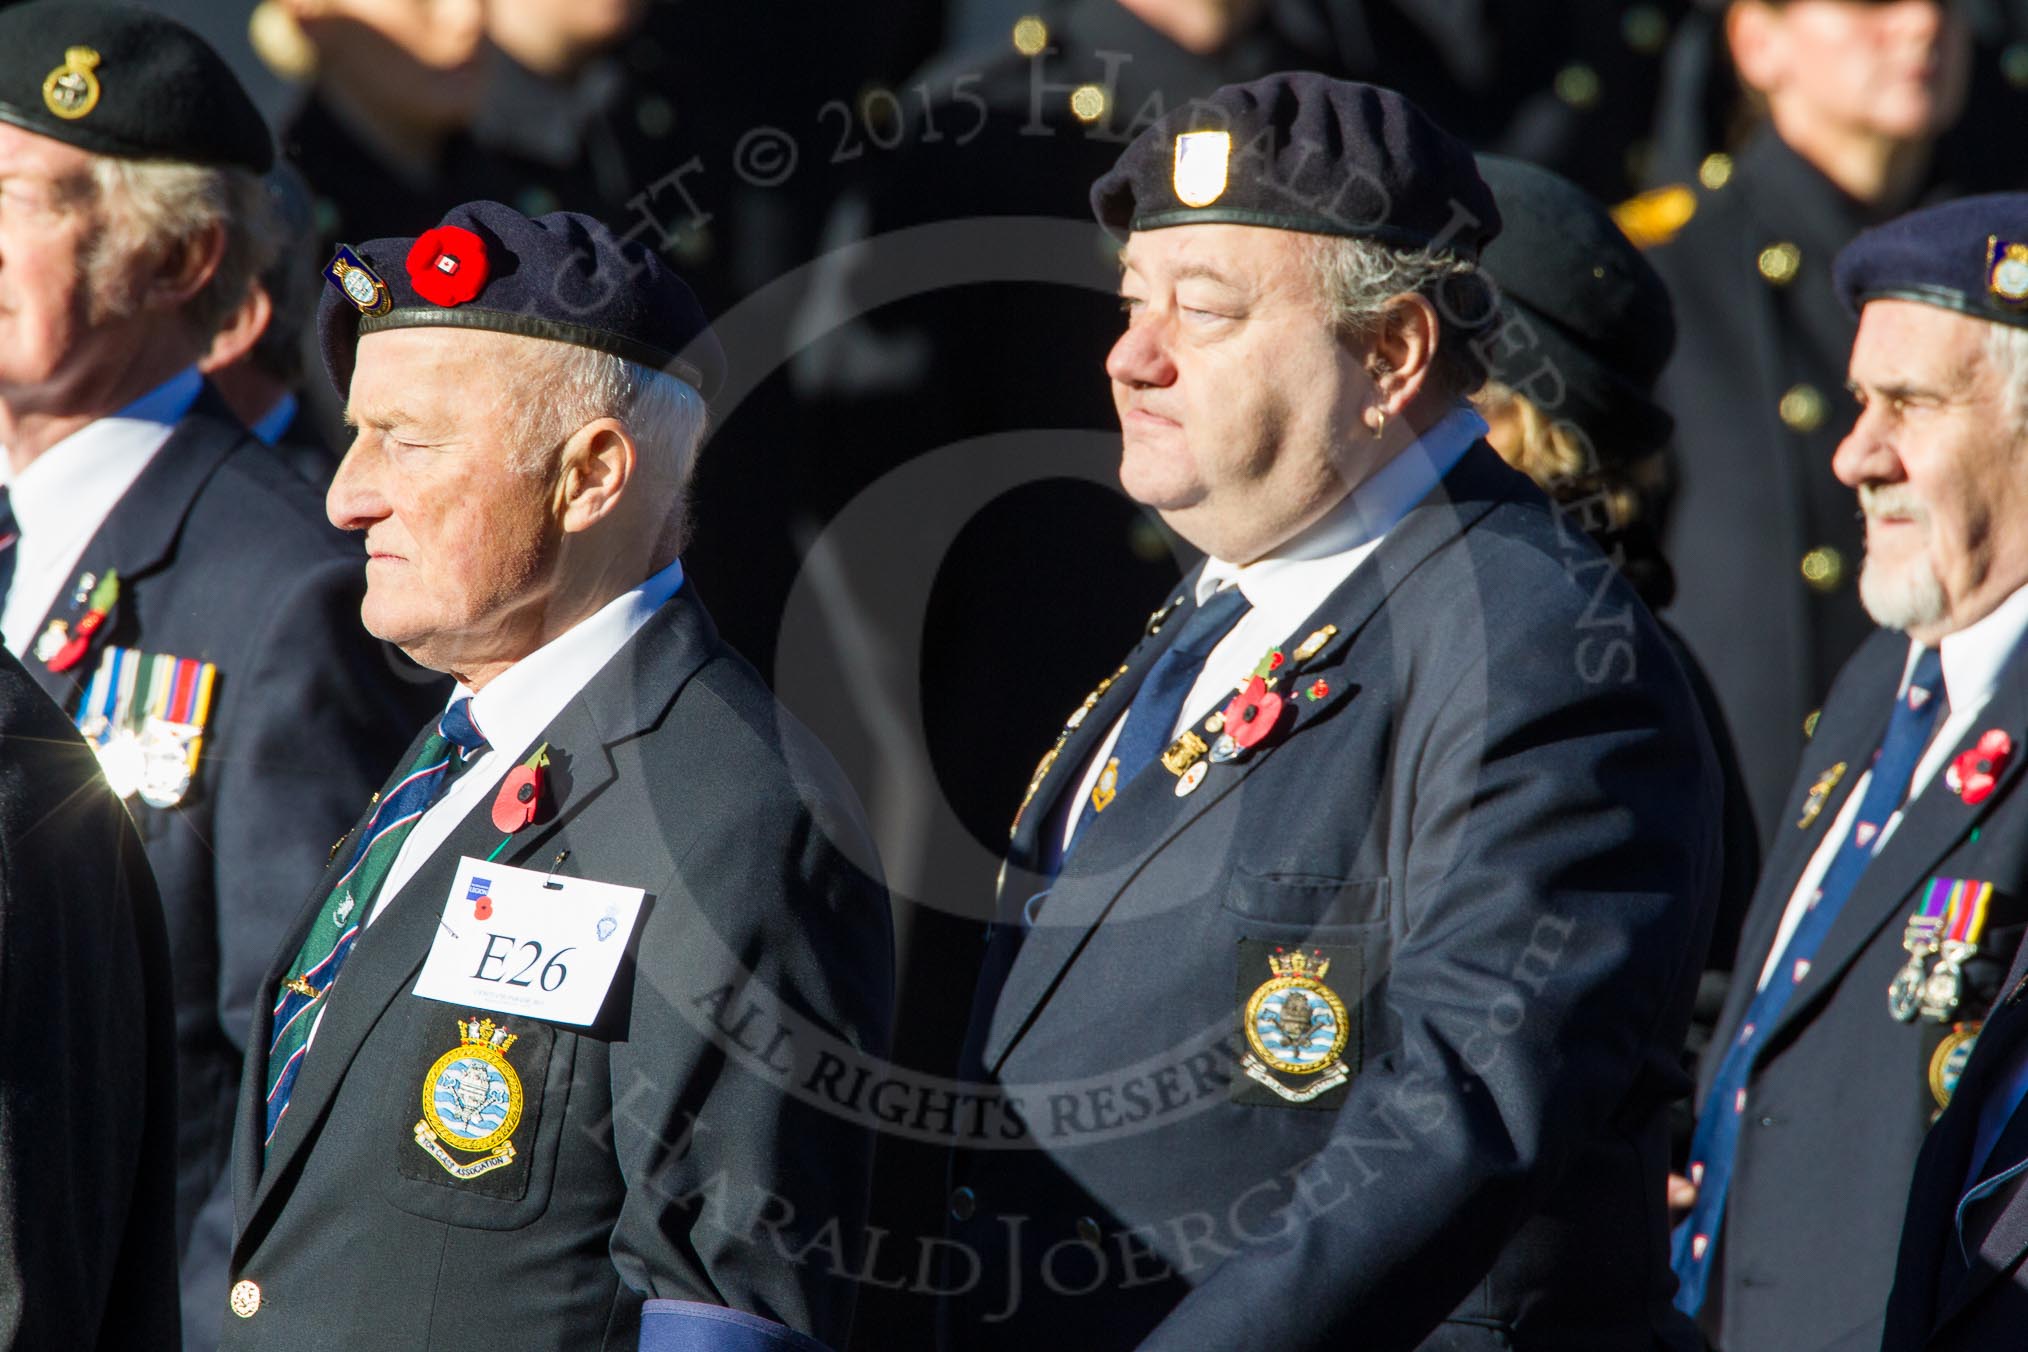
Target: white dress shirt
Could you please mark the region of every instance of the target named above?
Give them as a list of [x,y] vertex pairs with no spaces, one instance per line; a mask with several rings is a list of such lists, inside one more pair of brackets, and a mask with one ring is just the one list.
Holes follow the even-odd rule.
[[190,409],[202,387],[202,376],[191,366],[115,413],[94,421],[55,444],[16,475],[7,456],[0,454],[0,482],[5,482],[19,531],[14,577],[0,615],[0,637],[9,652],[20,658],[36,640],[40,625],[76,575],[84,550]]
[[[1269,554],[1245,566],[1208,558],[1196,582],[1195,599],[1200,605],[1226,586],[1238,585],[1251,607],[1211,652],[1183,704],[1170,740],[1228,701],[1270,650],[1286,640],[1378,547],[1388,530],[1431,492],[1471,446],[1484,435],[1488,427],[1473,409],[1461,404],[1351,492],[1324,517]],[[1063,847],[1067,850],[1088,799],[1112,753],[1126,719],[1122,712],[1086,765],[1077,790],[1062,813]]]
[[683,584],[682,566],[678,560],[510,667],[475,694],[460,683],[450,700],[472,696],[471,716],[490,748],[470,764],[412,827],[380,889],[368,922],[369,926],[460,823],[533,749],[536,738]]
[[[2002,674],[2028,630],[2028,587],[2023,587],[1980,621],[1940,639],[1939,651],[1949,712],[1931,738],[1912,778],[1906,802],[1913,802],[1921,795],[1983,713]],[[1798,880],[1756,986],[1763,989],[1781,967],[1786,948],[1850,831],[1870,781],[1870,767],[1856,780],[1846,801]],[[1896,698],[1904,693],[1921,648],[1911,640]],[[1896,811],[1883,826],[1872,847],[1876,856],[1894,832],[1904,813]]]

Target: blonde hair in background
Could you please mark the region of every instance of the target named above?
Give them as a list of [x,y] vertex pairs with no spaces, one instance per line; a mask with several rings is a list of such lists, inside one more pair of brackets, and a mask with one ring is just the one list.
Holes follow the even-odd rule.
[[238,306],[273,254],[275,231],[268,192],[260,177],[244,169],[95,155],[90,179],[101,209],[101,229],[88,251],[85,263],[89,296],[96,319],[126,318],[138,309],[137,279],[215,227],[223,230],[224,246],[214,276],[184,305],[184,318],[194,338],[207,344]]

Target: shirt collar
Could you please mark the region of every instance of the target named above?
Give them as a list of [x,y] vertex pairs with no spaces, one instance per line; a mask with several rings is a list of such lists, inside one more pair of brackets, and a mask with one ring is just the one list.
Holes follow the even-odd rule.
[[285,392],[279,401],[249,429],[258,440],[269,446],[275,445],[290,425],[298,409],[298,402],[294,394]]
[[530,743],[683,584],[684,573],[679,559],[510,667],[476,694],[462,683],[455,685],[450,702],[470,695],[472,717],[492,750],[516,755]]
[[[2023,586],[1981,620],[1943,637],[1938,645],[1947,698],[1953,710],[1962,711],[1981,707],[1989,700],[2004,670],[2028,632],[2028,586]],[[1900,686],[1905,691],[1913,666],[1923,648],[1911,639]]]
[[1386,532],[1432,491],[1487,430],[1487,424],[1473,409],[1461,403],[1446,413],[1420,437],[1354,488],[1325,516],[1264,557],[1244,566],[1208,557],[1195,586],[1199,605],[1227,585],[1237,583],[1253,604],[1262,604],[1266,592],[1319,566],[1334,568],[1347,552],[1376,544]]

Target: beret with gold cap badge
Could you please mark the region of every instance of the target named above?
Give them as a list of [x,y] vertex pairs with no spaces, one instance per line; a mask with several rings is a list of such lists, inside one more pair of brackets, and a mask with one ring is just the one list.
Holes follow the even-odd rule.
[[1962,198],[1902,215],[1861,234],[1840,252],[1833,265],[1834,288],[1847,309],[1856,315],[1869,300],[1894,299],[1931,304],[1976,318],[2028,328],[2028,193],[2001,193]]
[[348,394],[359,338],[389,329],[427,327],[487,330],[589,347],[678,377],[709,399],[723,380],[724,357],[696,296],[646,245],[621,238],[597,220],[577,213],[557,212],[532,219],[498,202],[480,201],[453,208],[438,225],[415,237],[383,238],[340,248],[324,269],[328,286],[318,307],[319,343],[326,370],[340,396]]
[[192,31],[168,17],[139,8],[84,0],[34,0],[0,9],[0,121],[102,155],[136,159],[161,159],[265,173],[274,160],[271,136],[262,117],[225,61]]
[[1395,247],[1437,249],[1471,260],[1500,231],[1500,215],[1492,194],[1480,177],[1469,149],[1394,90],[1307,73],[1284,73],[1221,88],[1206,97],[1179,105],[1140,133],[1090,192],[1096,218],[1114,235],[1189,224],[1228,223],[1370,239]]

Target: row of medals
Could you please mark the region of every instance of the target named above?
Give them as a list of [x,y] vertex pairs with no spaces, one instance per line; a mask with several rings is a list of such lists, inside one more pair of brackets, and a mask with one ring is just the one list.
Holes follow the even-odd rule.
[[[1912,1022],[1919,1014],[1938,1022],[1948,1022],[1961,1000],[1963,985],[1962,965],[1977,953],[1977,943],[1937,937],[1946,922],[1944,917],[1916,917],[1908,924],[1903,943],[1911,957],[1890,983],[1888,994],[1890,1014],[1899,1022]],[[1929,964],[1933,955],[1936,959],[1933,969]]]
[[124,801],[138,793],[143,802],[161,810],[175,807],[181,802],[191,786],[190,746],[202,729],[150,716],[139,731],[127,725],[114,729],[103,715],[93,715],[80,725],[80,732],[93,747],[104,776],[115,795]]

